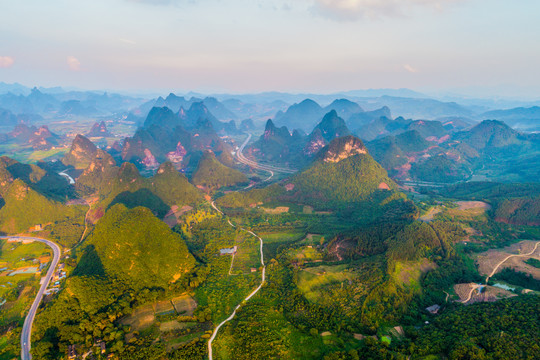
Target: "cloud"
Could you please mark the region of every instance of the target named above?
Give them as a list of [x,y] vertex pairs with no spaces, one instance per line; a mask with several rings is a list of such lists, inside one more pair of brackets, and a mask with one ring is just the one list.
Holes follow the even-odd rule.
[[411,73],[417,73],[418,71],[419,70],[415,68],[408,64],[404,64],[403,67],[405,70]]
[[14,58],[9,56],[0,56],[0,68],[7,68],[11,67],[14,63]]
[[71,71],[80,71],[80,67],[81,63],[80,62],[76,57],[72,56],[68,56],[67,58],[67,62],[68,66]]
[[119,38],[118,41],[128,44],[132,45],[136,45],[136,42],[133,40],[123,38]]
[[183,4],[184,3],[193,4],[197,3],[197,0],[124,0],[126,1],[134,3],[139,3],[153,5],[159,6],[176,4],[175,5]]
[[450,4],[461,2],[466,0],[314,0],[314,4],[313,8],[316,14],[336,20],[343,20],[354,21],[365,18],[374,19],[383,17],[404,15],[407,11],[414,7],[430,7],[439,10]]

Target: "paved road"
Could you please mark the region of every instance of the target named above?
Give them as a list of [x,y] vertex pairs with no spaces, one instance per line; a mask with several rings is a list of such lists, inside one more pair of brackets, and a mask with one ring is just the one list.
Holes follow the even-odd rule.
[[10,238],[27,239],[44,243],[53,249],[53,259],[48,271],[43,282],[25,319],[21,335],[21,360],[30,360],[31,356],[30,352],[31,346],[31,338],[32,324],[40,303],[56,268],[61,254],[59,246],[53,242],[43,239],[32,237],[12,237]]
[[[271,173],[271,177],[273,176],[273,172],[279,172],[292,174],[298,171],[294,169],[282,168],[270,165],[260,164],[245,157],[242,152],[250,140],[253,134],[248,134],[248,136],[239,148],[236,154],[237,159],[242,163],[251,167],[258,169],[267,171]],[[264,181],[271,179],[269,178]]]
[[[217,326],[214,330],[210,339],[209,338],[208,346],[209,360],[213,360],[213,353],[212,344],[220,328],[227,322],[233,319],[237,311],[243,303],[247,301],[253,297],[262,287],[265,281],[265,273],[266,267],[264,262],[263,249],[263,240],[257,235],[254,232],[241,228],[240,229],[249,233],[255,237],[260,241],[260,255],[262,270],[261,282],[259,286],[254,290],[244,299],[242,303],[238,304],[230,316],[219,324]],[[214,202],[211,202],[211,206],[217,211],[221,214],[224,215],[222,211],[217,208]],[[231,227],[237,227],[231,223],[230,219],[227,219]],[[231,265],[232,268],[232,262]],[[230,269],[229,272],[230,275]]]

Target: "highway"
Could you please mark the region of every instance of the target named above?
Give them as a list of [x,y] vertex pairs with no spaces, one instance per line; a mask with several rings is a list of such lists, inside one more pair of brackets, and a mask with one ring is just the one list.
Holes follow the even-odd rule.
[[59,246],[53,242],[43,239],[32,237],[24,237],[18,236],[16,237],[9,237],[7,238],[26,239],[32,239],[30,240],[41,242],[47,245],[53,249],[53,259],[48,271],[43,282],[25,319],[21,335],[21,360],[29,360],[32,358],[30,353],[31,345],[31,334],[33,321],[40,303],[56,268],[58,264],[61,252]]
[[271,173],[272,177],[274,172],[278,172],[291,174],[297,172],[297,170],[277,167],[276,166],[260,164],[245,157],[242,152],[250,140],[253,134],[248,134],[248,136],[239,148],[236,154],[237,159],[242,163],[256,169],[263,170]]

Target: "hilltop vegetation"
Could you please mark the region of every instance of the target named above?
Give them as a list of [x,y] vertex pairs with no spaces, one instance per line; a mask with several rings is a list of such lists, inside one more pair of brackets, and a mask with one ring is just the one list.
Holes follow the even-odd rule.
[[154,176],[150,178],[145,178],[141,176],[137,168],[132,163],[123,163],[121,167],[117,167],[114,160],[107,154],[98,151],[97,155],[89,166],[78,179],[76,186],[81,193],[87,195],[97,195],[99,200],[93,211],[93,218],[97,220],[112,204],[121,203],[131,208],[138,206],[145,206],[152,210],[161,219],[170,209],[174,205],[182,206],[195,204],[202,199],[201,193],[188,181],[186,177],[178,172],[170,162],[162,163]]
[[386,171],[368,154],[363,144],[359,139],[350,136],[333,140],[329,145],[318,153],[317,158],[311,166],[291,178],[290,182],[294,184],[293,195],[298,201],[314,205],[322,208],[340,206],[366,200],[373,194],[380,191],[388,191],[396,188],[394,182],[388,178]]
[[509,184],[490,182],[471,182],[448,187],[441,190],[440,193],[446,196],[469,200],[482,200],[492,204],[492,210],[491,215],[497,221],[511,224],[522,225],[529,225],[538,226],[540,215],[540,185],[536,183],[513,184]]
[[[0,232],[12,234],[27,230],[38,224],[43,225],[60,222],[80,224],[85,214],[82,206],[68,206],[60,201],[74,194],[68,186],[67,181],[62,177],[46,170],[46,166],[29,165],[20,163],[7,157],[0,157],[0,197],[1,202],[0,213]],[[60,243],[66,244],[72,242],[67,240]]]
[[193,184],[202,186],[211,190],[216,190],[222,187],[230,186],[242,183],[247,183],[248,181],[247,177],[239,171],[228,167],[220,163],[216,158],[213,152],[205,151],[201,159],[200,159],[196,170],[192,177]]
[[[98,147],[79,134],[61,163],[22,164],[7,158],[0,158],[0,232],[19,232],[39,223],[46,227],[38,236],[52,238],[71,250],[62,260],[68,275],[38,313],[34,326],[32,353],[36,360],[65,358],[68,346],[74,344],[78,354],[102,358],[111,354],[119,360],[206,359],[208,341],[214,328],[240,305],[233,319],[221,327],[213,345],[215,359],[447,359],[484,359],[537,358],[538,352],[537,295],[527,295],[490,304],[466,305],[458,302],[459,290],[484,281],[477,268],[478,252],[526,239],[537,239],[540,212],[538,184],[470,182],[443,187],[438,183],[419,190],[414,182],[459,182],[476,175],[509,180],[537,179],[538,135],[520,133],[498,121],[483,121],[473,126],[473,110],[454,103],[392,97],[339,99],[324,107],[310,99],[288,106],[301,97],[267,93],[263,104],[249,102],[260,95],[225,99],[169,96],[138,103],[138,108],[99,119],[88,134],[97,137],[109,136],[108,125],[117,134],[129,134],[124,140],[102,139]],[[247,145],[243,155],[262,164],[299,169],[293,175],[276,173],[262,182],[262,172],[250,168],[253,188],[231,192],[226,189],[248,182],[245,174],[233,169],[232,150],[243,141],[233,119],[244,119],[239,127],[255,136],[254,142]],[[0,96],[0,102],[12,99],[21,108],[24,100],[61,116],[96,113],[90,107],[112,99],[108,96],[61,102],[54,96],[33,91],[32,101]],[[538,281],[520,271],[503,270],[491,279],[519,287],[538,289]],[[38,132],[52,141],[45,128],[19,126],[13,131],[29,141]],[[29,298],[30,290],[18,287],[9,291],[9,301]],[[9,331],[10,354],[15,354],[19,329]],[[254,297],[244,301],[262,282],[261,250],[264,255],[266,279]],[[11,127],[23,117],[0,111]],[[57,173],[66,169],[77,180],[73,186]],[[393,115],[429,114],[418,120]],[[526,271],[536,270],[537,262],[528,259]],[[440,305],[438,316],[425,309],[435,304]],[[91,124],[86,123],[69,132],[87,131]],[[106,354],[98,354],[98,341],[106,344]],[[455,199],[481,200],[487,203],[459,202]],[[209,206],[214,199],[221,212]],[[263,248],[251,230],[264,240]],[[486,294],[474,294],[475,301]]]
[[67,206],[63,204],[49,199],[33,190],[21,180],[15,180],[2,195],[5,204],[0,210],[0,231],[5,233],[12,234],[27,230],[37,224],[45,224],[69,219],[76,222],[82,222],[82,217],[84,217],[84,211],[81,207],[75,206]]
[[[110,208],[96,226],[85,242],[86,251],[85,255],[90,257],[95,250],[94,259],[97,263],[90,263],[86,266],[92,270],[78,268],[76,273],[82,276],[86,274],[94,275],[97,267],[102,266],[104,275],[121,280],[136,289],[155,286],[165,288],[171,283],[178,280],[192,269],[196,263],[193,257],[189,252],[183,240],[176,234],[172,232],[166,224],[160,221],[146,208],[140,207],[129,209],[119,204]],[[82,258],[81,263],[86,262]],[[112,237],[115,241],[111,242]]]

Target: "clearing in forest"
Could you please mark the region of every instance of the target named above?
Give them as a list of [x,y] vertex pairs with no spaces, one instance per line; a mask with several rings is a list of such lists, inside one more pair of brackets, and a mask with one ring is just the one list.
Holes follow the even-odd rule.
[[511,268],[531,275],[536,279],[540,279],[540,269],[534,267],[526,263],[527,259],[534,258],[540,260],[540,246],[537,246],[536,250],[531,255],[523,256],[511,256],[514,255],[529,254],[534,248],[537,242],[537,241],[525,240],[502,249],[491,249],[477,255],[476,262],[478,266],[479,273],[485,276],[491,275],[494,269],[496,269],[495,274],[506,268]]

